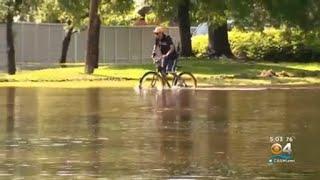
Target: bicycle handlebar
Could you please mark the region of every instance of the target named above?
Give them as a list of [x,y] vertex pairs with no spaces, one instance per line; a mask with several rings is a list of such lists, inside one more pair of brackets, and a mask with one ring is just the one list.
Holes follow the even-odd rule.
[[163,58],[160,56],[161,57],[157,56],[153,56],[152,58],[154,63],[160,62]]

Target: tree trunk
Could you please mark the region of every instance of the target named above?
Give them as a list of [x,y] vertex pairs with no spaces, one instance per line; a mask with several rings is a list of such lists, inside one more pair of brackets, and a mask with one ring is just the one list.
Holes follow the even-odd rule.
[[15,55],[14,40],[12,27],[13,23],[13,15],[9,12],[6,18],[7,22],[6,24],[7,46],[8,70],[8,74],[13,75],[16,73]]
[[189,12],[190,0],[186,0],[179,3],[178,10],[178,19],[180,35],[181,45],[181,56],[188,57],[192,56],[191,34],[190,31],[190,23]]
[[94,41],[96,44],[96,46],[94,46],[94,51],[97,56],[96,57],[94,60],[94,68],[98,68],[99,58],[99,44],[100,30],[101,22],[99,14],[98,17],[96,19],[97,22],[95,22],[95,26]]
[[60,59],[60,63],[66,63],[66,60],[69,46],[70,42],[73,32],[73,27],[69,28],[69,29],[64,38],[62,45],[62,50]]
[[223,23],[225,24],[219,26],[215,26],[211,23],[207,23],[209,24],[208,31],[209,29],[209,57],[219,57],[223,55],[224,55],[229,58],[234,58],[234,56],[231,50],[228,38],[228,34],[227,23]]
[[98,14],[98,10],[99,0],[91,0],[90,3],[89,23],[88,33],[87,40],[87,49],[86,62],[85,73],[90,74],[94,73],[94,69],[98,67],[99,49],[99,42],[100,22],[101,24],[100,19]]

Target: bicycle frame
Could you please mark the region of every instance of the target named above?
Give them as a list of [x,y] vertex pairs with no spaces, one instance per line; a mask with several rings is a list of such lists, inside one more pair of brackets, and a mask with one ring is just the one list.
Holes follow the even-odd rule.
[[[156,71],[162,78],[164,82],[164,84],[166,84],[170,89],[171,87],[171,86],[167,78],[167,74],[162,73],[158,67],[157,66],[156,64]],[[160,62],[161,63],[160,66],[162,66],[163,61],[162,57],[154,57],[152,58],[155,64]],[[170,74],[174,75],[173,76],[172,83],[171,83],[172,85],[177,77],[178,79],[178,76],[176,72],[171,72]]]
[[[162,87],[167,85],[168,88],[178,85],[178,87],[197,87],[197,81],[193,74],[189,72],[185,72],[183,71],[179,73],[175,71],[166,73],[162,71],[162,57],[160,56],[152,58],[154,62],[156,69],[156,71],[151,71],[147,72],[140,78],[139,83],[139,88],[140,88],[144,87],[143,82],[147,82],[148,76],[152,80],[148,83],[151,83],[151,87],[155,87],[157,83],[157,82],[161,81]],[[167,74],[172,74],[173,78],[171,84],[168,77]],[[191,80],[190,85],[188,79]]]

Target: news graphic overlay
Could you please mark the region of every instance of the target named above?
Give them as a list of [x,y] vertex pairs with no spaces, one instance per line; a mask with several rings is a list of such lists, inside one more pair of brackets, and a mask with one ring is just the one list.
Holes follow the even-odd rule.
[[277,163],[291,163],[295,162],[295,160],[293,156],[293,147],[295,137],[291,136],[271,136],[269,138],[271,146],[270,147],[271,157],[270,157],[268,162],[272,164]]

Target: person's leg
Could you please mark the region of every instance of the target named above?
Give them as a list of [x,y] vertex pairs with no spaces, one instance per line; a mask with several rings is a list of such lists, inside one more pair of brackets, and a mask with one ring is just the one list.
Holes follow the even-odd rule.
[[163,59],[163,63],[161,64],[163,64],[162,68],[163,66],[162,72],[165,76],[167,73],[167,69],[170,62],[170,59],[167,57]]
[[175,73],[176,69],[176,61],[177,63],[176,59],[168,59],[167,67],[166,68],[166,72],[173,73]]
[[162,63],[163,62],[159,61],[157,63],[156,61],[156,66],[157,72],[162,72],[163,66],[162,68]]

